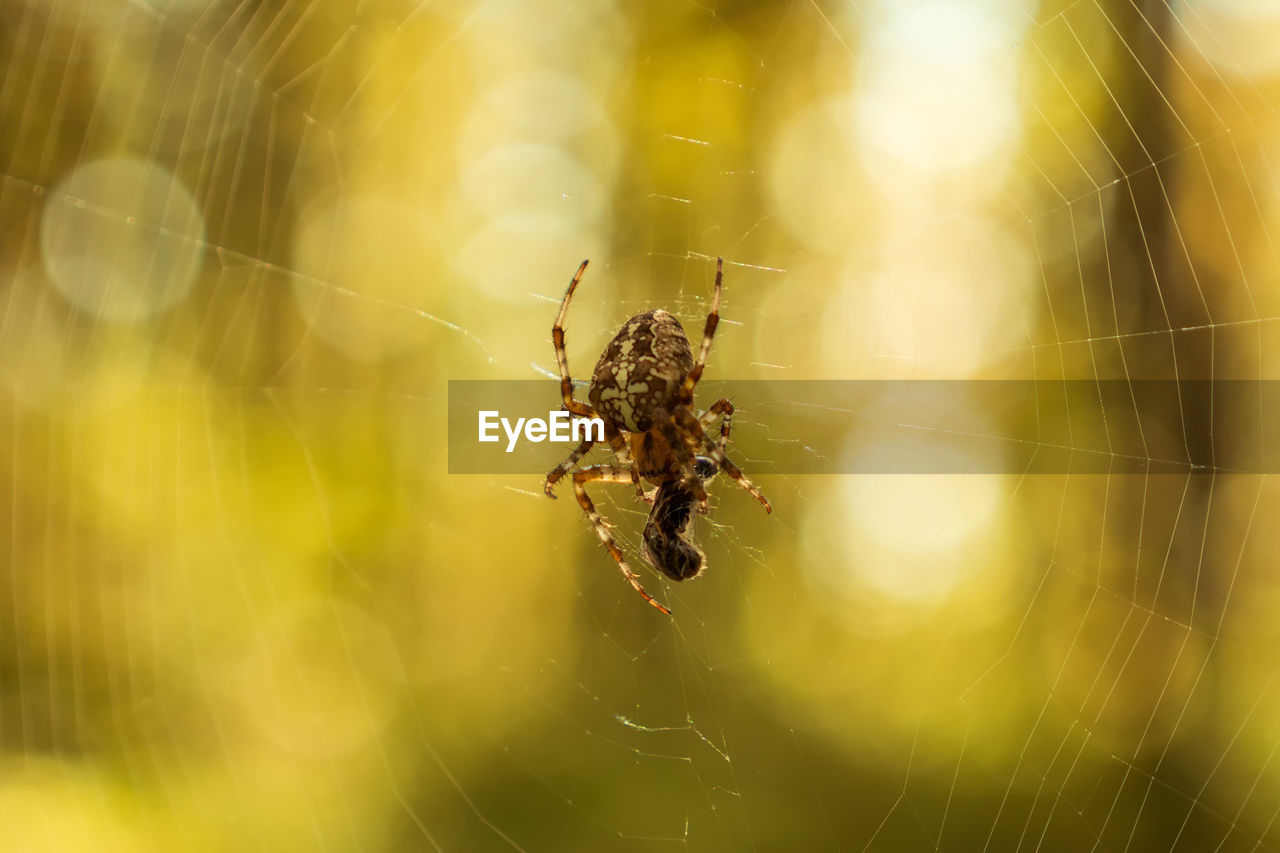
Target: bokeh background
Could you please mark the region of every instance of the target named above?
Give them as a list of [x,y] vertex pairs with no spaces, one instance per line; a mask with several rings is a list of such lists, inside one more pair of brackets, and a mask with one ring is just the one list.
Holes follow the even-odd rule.
[[[705,576],[678,587],[644,575],[677,615],[663,619],[624,584],[572,500],[546,501],[539,478],[447,475],[447,379],[534,379],[555,368],[548,332],[565,283],[582,257],[594,262],[569,316],[569,361],[580,378],[625,316],[661,304],[700,329],[718,254],[727,258],[725,305],[707,376],[723,379],[1276,379],[1280,312],[1280,7],[1272,0],[800,0],[788,1],[0,0],[0,760],[0,846],[13,851],[243,850],[1268,850],[1280,845],[1278,489],[1272,479],[1207,468],[1193,475],[793,476],[771,472],[767,452],[742,460],[777,507],[771,517],[722,481],[698,533],[710,560]],[[1219,431],[1253,430],[1265,445],[1268,425],[1229,410],[1191,410],[1175,398],[1137,440],[1196,449]],[[625,488],[598,498],[633,560],[645,510]],[[784,441],[786,409],[738,413],[742,436]],[[1116,445],[1133,446],[1132,421],[1115,414]]]

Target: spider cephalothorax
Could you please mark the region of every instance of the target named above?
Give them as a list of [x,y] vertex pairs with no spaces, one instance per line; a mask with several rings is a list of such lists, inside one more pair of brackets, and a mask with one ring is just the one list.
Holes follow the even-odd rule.
[[[771,512],[770,503],[724,454],[734,408],[724,397],[700,415],[693,406],[693,392],[700,379],[718,321],[724,263],[718,259],[712,305],[696,361],[680,322],[663,309],[645,312],[627,320],[597,362],[588,394],[590,405],[575,400],[564,345],[564,322],[569,302],[588,264],[584,261],[571,281],[552,330],[565,409],[575,416],[600,418],[605,424],[605,438],[618,457],[619,465],[594,465],[573,473],[575,495],[599,537],[633,587],[659,611],[671,613],[644,590],[585,491],[587,482],[631,483],[642,498],[655,504],[645,530],[645,559],[675,581],[697,576],[706,561],[692,541],[693,509],[705,514],[708,500],[704,482],[722,469]],[[588,438],[547,475],[543,490],[553,498],[553,487],[595,443]],[[704,429],[721,416],[719,440],[713,440]],[[652,496],[645,495],[642,480],[658,487]]]

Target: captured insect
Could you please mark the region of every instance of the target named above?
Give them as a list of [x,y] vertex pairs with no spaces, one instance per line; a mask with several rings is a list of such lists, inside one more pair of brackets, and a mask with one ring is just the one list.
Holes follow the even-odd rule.
[[[573,472],[574,494],[600,539],[632,587],[655,608],[668,615],[671,611],[646,592],[585,490],[592,482],[632,484],[640,498],[653,505],[644,530],[642,555],[649,564],[676,582],[697,576],[705,565],[705,556],[693,541],[694,512],[707,513],[707,483],[722,469],[771,513],[771,504],[725,454],[735,407],[724,397],[698,415],[693,398],[718,324],[724,261],[718,258],[712,303],[696,362],[683,327],[673,315],[659,308],[630,317],[606,347],[595,367],[586,403],[575,400],[565,347],[564,321],[572,297],[589,263],[584,260],[571,280],[552,330],[565,410],[574,416],[601,418],[604,424],[604,437],[617,457],[618,465],[592,465]],[[553,488],[596,443],[588,437],[545,477],[544,492],[554,499]],[[714,441],[704,429],[721,417],[719,439]],[[646,495],[643,481],[657,487]]]

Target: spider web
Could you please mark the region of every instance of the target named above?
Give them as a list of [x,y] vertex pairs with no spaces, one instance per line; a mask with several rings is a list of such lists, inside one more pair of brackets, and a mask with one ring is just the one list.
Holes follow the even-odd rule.
[[[547,328],[580,258],[594,259],[568,319],[569,361],[580,380],[624,317],[659,304],[700,329],[717,256],[726,257],[725,301],[707,377],[777,381],[800,379],[1273,380],[1278,280],[1278,10],[1263,0],[847,3],[514,3],[1,0],[0,5],[0,254],[6,565],[0,581],[0,834],[17,849],[811,849],[1262,850],[1280,845],[1275,540],[1280,497],[1268,476],[1237,474],[783,476],[764,455],[737,459],[774,503],[772,517],[720,479],[698,533],[710,566],[694,583],[645,582],[677,615],[662,619],[623,582],[572,501],[547,502],[537,478],[448,476],[445,402],[448,379],[530,379],[555,368]],[[1270,443],[1265,420],[1173,399],[1150,420],[1113,405],[1067,447],[1183,444],[1189,460],[1224,431]],[[645,511],[627,488],[596,499],[636,566]],[[787,405],[736,416],[734,431],[783,445],[789,436]]]

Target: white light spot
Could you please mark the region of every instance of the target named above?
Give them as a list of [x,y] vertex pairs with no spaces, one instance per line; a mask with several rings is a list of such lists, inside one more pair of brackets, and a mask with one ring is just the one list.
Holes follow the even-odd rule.
[[1004,16],[988,6],[951,0],[928,0],[919,3],[891,5],[868,38],[865,62],[855,98],[856,132],[862,144],[869,176],[884,183],[886,193],[901,193],[901,179],[981,174],[981,184],[999,186],[991,170],[1006,167],[1020,131],[1016,63],[1009,9]]
[[1192,53],[1197,54],[1217,70],[1225,74],[1247,78],[1272,76],[1280,71],[1280,51],[1275,48],[1280,42],[1280,4],[1272,0],[1202,0],[1193,4],[1185,1],[1177,4],[1177,16],[1180,26],[1175,27],[1175,36],[1190,46]]
[[[861,633],[902,632],[944,610],[963,612],[971,625],[995,617],[1006,598],[1006,589],[1020,574],[1010,569],[1018,564],[1022,523],[1008,505],[1009,479],[1002,475],[877,473],[836,478],[826,496],[816,501],[805,521],[804,540],[814,542],[823,559],[804,561],[816,589]],[[882,398],[868,397],[859,407],[866,420],[849,438],[839,468],[852,471],[935,470],[941,472],[999,470],[1001,463],[998,448],[975,456],[973,448],[943,433],[922,444],[897,426],[899,421],[935,409],[979,434],[997,431],[985,412],[958,391],[950,399],[921,401],[926,408],[903,413],[904,400],[891,393]]]
[[[558,299],[567,280],[565,257],[594,257],[602,253],[605,242],[599,233],[584,226],[572,225],[560,218],[542,215],[514,214],[491,219],[474,231],[466,241],[456,261],[457,274],[465,279],[472,288],[488,297],[523,306],[528,306],[530,292],[550,293],[559,288]],[[583,306],[574,303],[580,323]]]
[[167,310],[187,295],[201,272],[205,222],[198,204],[179,179],[158,165],[140,159],[100,159],[79,168],[62,181],[51,194],[42,218],[41,241],[44,264],[52,283],[73,305],[92,317],[115,322],[141,321]]
[[885,238],[880,258],[840,279],[841,286],[830,295],[820,331],[824,360],[832,364],[865,362],[868,355],[874,360],[923,368],[935,374],[960,377],[1004,356],[1008,348],[1026,341],[1036,269],[1028,250],[1010,235],[977,218],[952,215],[897,224],[902,230]]
[[882,593],[900,599],[938,600],[946,598],[955,588],[967,580],[979,563],[964,552],[966,544],[997,518],[1002,480],[995,476],[901,475],[870,478],[846,478],[841,485],[841,495],[850,531],[846,560],[862,581]]
[[485,90],[468,117],[459,139],[459,160],[469,159],[477,151],[489,150],[502,140],[521,139],[551,144],[565,143],[588,127],[598,127],[608,119],[580,78],[560,72],[548,71],[521,71]]
[[581,162],[564,149],[541,144],[515,143],[500,147],[468,162],[462,178],[463,194],[476,209],[492,217],[514,214],[545,216],[586,224],[598,221],[603,211],[606,195],[598,180]]
[[852,111],[847,96],[810,105],[784,123],[775,141],[771,166],[768,173],[769,185],[781,219],[793,236],[808,246],[825,251],[845,253],[856,249],[862,236],[870,232],[872,223],[855,200],[874,195],[856,156],[857,148],[852,127]]

